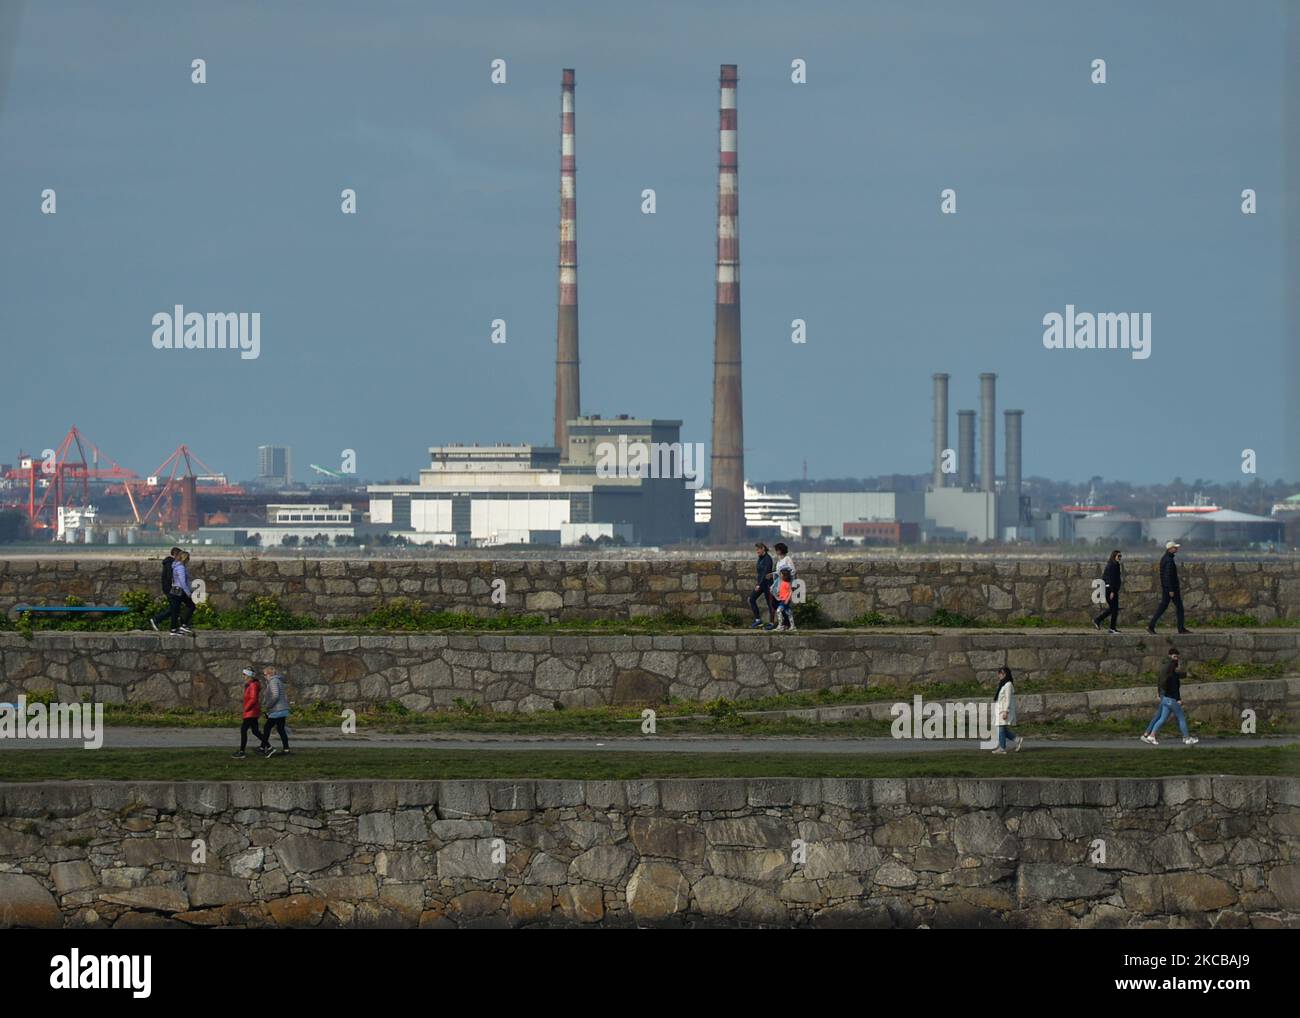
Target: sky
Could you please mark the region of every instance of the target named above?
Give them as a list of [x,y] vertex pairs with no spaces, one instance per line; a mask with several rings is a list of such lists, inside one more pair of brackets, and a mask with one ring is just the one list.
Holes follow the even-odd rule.
[[[738,64],[740,234],[746,475],[755,479],[862,476],[931,469],[931,373],[951,373],[951,445],[956,446],[956,409],[978,408],[978,373],[997,372],[999,473],[1003,408],[1024,410],[1024,473],[1060,479],[1242,480],[1243,450],[1253,450],[1259,477],[1300,479],[1296,335],[1286,304],[1297,270],[1282,210],[1288,158],[1285,0],[1050,3],[1022,2],[405,3],[389,2],[1,2],[0,16],[0,463],[55,445],[74,423],[113,460],[146,475],[182,443],[236,480],[256,475],[258,444],[289,444],[299,478],[313,462],[336,470],[349,449],[364,479],[415,476],[435,444],[552,441],[561,69],[575,68],[582,411],[682,419],[682,441],[710,442],[719,64]],[[181,304],[188,311],[261,313],[260,354],[155,348],[153,316]],[[1151,351],[1045,349],[1043,317],[1070,305],[1087,313],[1150,312]],[[356,214],[341,212],[342,189],[356,190]],[[940,211],[945,188],[956,191],[956,214]],[[791,82],[793,60],[806,61],[806,84]],[[206,84],[191,81],[193,60],[206,61]],[[806,321],[806,343],[791,342],[793,320]],[[1254,189],[1258,211],[1242,214],[1244,189]],[[493,320],[506,321],[506,342],[490,341]],[[56,214],[42,213],[44,190],[55,190]],[[506,82],[492,82],[492,61],[505,60]],[[656,212],[642,213],[644,189],[655,190]]]

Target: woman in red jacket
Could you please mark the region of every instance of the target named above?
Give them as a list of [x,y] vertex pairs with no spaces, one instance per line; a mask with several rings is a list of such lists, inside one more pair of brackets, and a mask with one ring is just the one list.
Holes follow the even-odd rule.
[[[251,731],[260,744],[264,741],[258,722],[260,715],[261,684],[252,668],[245,668],[242,672],[245,679],[243,690],[243,710],[239,750],[231,756],[235,759],[244,759],[248,733]],[[262,751],[259,746],[258,753]]]

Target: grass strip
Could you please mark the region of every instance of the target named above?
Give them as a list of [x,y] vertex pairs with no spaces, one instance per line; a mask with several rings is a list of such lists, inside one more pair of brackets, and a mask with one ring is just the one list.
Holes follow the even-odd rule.
[[635,753],[631,752],[362,749],[337,748],[298,750],[288,757],[232,759],[226,749],[131,749],[6,751],[3,756],[3,782],[62,780],[95,781],[249,781],[376,779],[524,779],[619,780],[651,778],[859,777],[1028,777],[1032,778],[1147,777],[1212,774],[1300,777],[1300,747],[1185,748],[1179,745],[1156,749],[1088,750],[1030,747],[1018,754],[996,755],[987,752],[959,750],[910,754]]

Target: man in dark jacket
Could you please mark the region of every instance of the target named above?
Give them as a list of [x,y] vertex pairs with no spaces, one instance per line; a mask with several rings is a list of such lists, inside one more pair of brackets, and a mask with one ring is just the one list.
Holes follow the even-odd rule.
[[1156,738],[1157,733],[1171,713],[1176,717],[1185,745],[1194,745],[1199,741],[1195,736],[1190,737],[1181,699],[1181,679],[1186,677],[1186,672],[1179,670],[1180,654],[1177,648],[1171,647],[1167,653],[1167,660],[1158,678],[1158,695],[1160,706],[1156,714],[1141,737],[1141,741],[1153,745],[1159,744]]
[[1100,631],[1102,621],[1109,616],[1109,633],[1118,633],[1117,624],[1119,609],[1119,595],[1122,584],[1122,572],[1121,568],[1122,552],[1116,549],[1111,552],[1104,570],[1103,579],[1106,600],[1103,612],[1094,619],[1094,627]]
[[775,624],[775,601],[771,592],[772,581],[770,575],[773,570],[773,561],[764,542],[758,542],[755,546],[758,555],[755,587],[749,597],[749,602],[753,615],[752,628],[756,629],[763,625],[758,605],[759,598],[763,598],[767,603],[770,624]]
[[172,547],[168,556],[164,558],[162,565],[161,582],[162,593],[169,603],[160,612],[150,618],[150,625],[155,631],[159,631],[159,622],[173,614],[172,595],[173,564],[176,556],[180,555],[181,549],[177,547]]
[[1159,564],[1159,568],[1162,592],[1162,598],[1159,606],[1147,627],[1148,632],[1155,636],[1155,627],[1172,600],[1175,607],[1178,633],[1183,634],[1188,632],[1184,624],[1184,612],[1181,596],[1177,565],[1174,558],[1180,546],[1175,540],[1166,543],[1166,551]]

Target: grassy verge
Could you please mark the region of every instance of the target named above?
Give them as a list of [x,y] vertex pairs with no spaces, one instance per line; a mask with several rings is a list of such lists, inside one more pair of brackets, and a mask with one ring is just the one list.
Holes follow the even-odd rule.
[[1300,775],[1300,751],[1295,746],[1230,749],[1178,748],[1104,752],[1038,748],[1004,756],[975,751],[889,755],[666,754],[558,752],[435,751],[412,749],[337,749],[298,751],[286,758],[232,760],[226,750],[48,750],[6,753],[3,781],[79,780],[262,780],[499,778],[510,779],[615,779],[727,777],[1036,777],[1040,778],[1135,777],[1206,774]]
[[[323,620],[313,616],[296,615],[282,607],[275,597],[255,597],[236,609],[218,612],[208,604],[199,605],[191,623],[198,630],[275,632],[280,631],[436,632],[444,631],[541,633],[546,632],[676,635],[747,629],[750,618],[737,610],[696,617],[675,610],[656,615],[619,619],[564,619],[553,621],[544,615],[501,612],[487,616],[427,609],[421,602],[402,597],[379,603],[371,611],[356,617]],[[811,631],[887,627],[913,630],[1039,628],[1080,629],[1086,622],[1030,616],[999,622],[987,621],[938,608],[924,621],[903,620],[872,612],[841,623],[828,618],[814,598],[794,607],[797,626]],[[0,630],[17,631],[28,637],[37,631],[120,632],[148,629],[148,619],[164,610],[165,601],[143,590],[131,590],[121,598],[129,613],[96,617],[65,617],[24,614],[20,617],[0,616]],[[1262,623],[1252,616],[1232,615],[1203,621],[1206,628],[1300,627],[1300,620],[1283,619]],[[83,600],[71,595],[61,603],[67,606],[84,606]]]
[[[850,687],[834,692],[824,690],[743,700],[683,701],[655,705],[657,721],[673,733],[742,729],[751,734],[875,734],[880,723],[867,721],[816,724],[800,719],[755,719],[741,712],[790,710],[910,700],[917,693],[927,700],[954,699],[988,700],[991,689],[975,681],[898,687],[890,686]],[[641,718],[641,706],[570,708],[532,713],[495,713],[465,699],[449,710],[415,712],[396,701],[353,705],[359,725],[366,730],[388,732],[627,735]],[[213,728],[239,727],[236,711],[201,712],[190,708],[159,709],[147,704],[108,704],[104,710],[107,724],[120,727]],[[1045,692],[1071,692],[1155,685],[1155,675],[1127,676],[1104,675],[1080,676],[1055,675],[1017,681],[1021,695]],[[1195,671],[1189,681],[1215,682],[1249,678],[1276,678],[1287,672],[1281,665],[1217,666],[1209,664],[1204,675]],[[295,708],[294,723],[300,727],[337,728],[343,708],[341,703],[317,703]],[[52,700],[48,693],[29,700]]]

